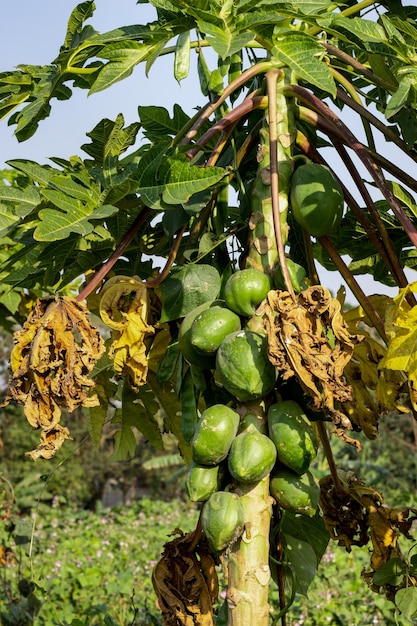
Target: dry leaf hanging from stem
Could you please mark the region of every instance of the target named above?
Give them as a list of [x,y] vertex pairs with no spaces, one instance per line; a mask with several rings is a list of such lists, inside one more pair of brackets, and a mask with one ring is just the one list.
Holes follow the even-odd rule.
[[11,374],[7,402],[12,400],[24,407],[24,413],[33,429],[42,428],[41,442],[37,449],[28,454],[35,460],[39,458],[51,458],[69,436],[69,430],[59,424],[62,410],[74,411],[79,406],[95,406],[98,401],[95,395],[89,395],[95,382],[88,376],[104,351],[104,344],[97,328],[91,324],[88,310],[83,303],[68,297],[51,297],[39,299],[21,330],[17,331],[14,336],[14,347],[11,354]]
[[352,429],[351,421],[336,405],[352,399],[352,391],[344,376],[344,368],[351,359],[355,344],[362,340],[362,337],[350,333],[341,313],[341,306],[338,300],[334,299],[326,288],[318,285],[301,292],[294,300],[288,292],[279,290],[269,292],[268,301],[263,308],[263,323],[268,336],[269,358],[284,380],[296,375],[305,393],[311,397],[313,410],[322,411],[330,416],[336,426],[336,434],[355,446],[359,445],[357,441],[348,437],[344,432]]

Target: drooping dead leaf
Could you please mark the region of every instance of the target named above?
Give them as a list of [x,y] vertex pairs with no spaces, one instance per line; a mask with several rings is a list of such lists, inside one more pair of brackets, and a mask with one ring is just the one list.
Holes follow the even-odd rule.
[[214,626],[213,605],[218,599],[218,582],[215,563],[201,534],[201,528],[199,524],[194,531],[185,535],[178,529],[174,532],[180,536],[165,544],[163,554],[153,570],[152,580],[164,621],[164,626]]
[[[345,376],[352,389],[353,401],[345,403],[344,409],[353,423],[357,424],[369,439],[374,439],[378,434],[378,423],[381,415],[389,411],[405,412],[409,410],[405,405],[406,379],[403,372],[383,368],[381,364],[387,353],[387,349],[385,345],[378,337],[363,309],[359,306],[346,312],[344,317],[352,332],[356,331],[363,336],[363,342],[355,345],[352,358],[345,368]],[[370,302],[383,320],[393,301],[387,296],[377,296],[369,296]]]
[[386,353],[378,366],[382,369],[392,370],[398,373],[404,373],[407,378],[409,395],[410,401],[414,411],[417,411],[417,306],[411,307],[406,299],[407,294],[417,292],[417,281],[409,284],[406,288],[400,289],[398,294],[390,303],[386,310],[385,323],[385,329],[389,341]]
[[109,351],[109,357],[113,360],[115,372],[126,378],[133,389],[138,389],[138,387],[146,383],[148,368],[148,347],[146,341],[155,331],[153,327],[147,323],[148,315],[148,296],[147,289],[139,279],[125,276],[115,276],[106,282],[101,292],[100,313],[102,319],[113,331],[113,341]]
[[[338,403],[344,403],[352,399],[352,391],[344,376],[344,369],[351,359],[355,344],[362,340],[361,336],[350,333],[342,315],[340,302],[333,298],[326,288],[318,285],[301,292],[294,301],[287,291],[269,291],[268,302],[264,307],[264,326],[268,336],[269,359],[275,365],[283,380],[296,375],[305,393],[312,397],[312,408],[317,411],[323,411],[331,417],[336,427],[336,433],[340,435],[344,431],[352,429],[351,421],[338,407]],[[357,440],[348,438],[345,433],[344,438],[354,445],[358,446]]]
[[336,487],[331,476],[326,476],[320,480],[320,505],[326,525],[331,537],[335,540],[349,552],[352,546],[365,546],[371,539],[372,551],[370,564],[373,571],[380,569],[391,557],[399,555],[398,538],[401,534],[408,539],[413,539],[409,533],[412,523],[416,518],[417,510],[402,507],[398,508],[390,508],[383,504],[383,496],[373,488],[366,486],[364,481],[357,478],[353,472],[338,471],[339,481],[341,485],[341,490]]
[[9,383],[8,401],[12,400],[23,406],[26,418],[34,429],[42,428],[41,444],[35,451],[28,453],[32,458],[51,458],[55,452],[69,436],[68,429],[59,426],[62,408],[71,412],[80,406],[91,406],[97,402],[97,397],[88,395],[95,382],[88,376],[104,351],[104,345],[99,332],[90,322],[88,310],[84,304],[68,297],[40,298],[21,330],[17,331],[14,336],[14,347],[11,354],[11,365],[12,373]]

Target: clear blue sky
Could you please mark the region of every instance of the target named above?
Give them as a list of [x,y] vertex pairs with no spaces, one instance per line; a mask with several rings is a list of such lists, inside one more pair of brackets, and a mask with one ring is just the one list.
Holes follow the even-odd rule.
[[[131,77],[102,92],[88,97],[87,91],[76,89],[72,98],[63,102],[52,100],[52,111],[50,117],[40,123],[38,130],[30,140],[19,144],[13,135],[14,127],[9,127],[6,120],[0,121],[0,168],[4,166],[5,161],[14,158],[30,158],[43,163],[51,156],[67,157],[79,153],[79,146],[86,141],[85,133],[89,131],[104,117],[113,118],[122,111],[127,123],[137,120],[137,105],[162,105],[171,111],[173,103],[177,102],[190,114],[193,105],[202,104],[198,89],[192,87],[196,77],[195,70],[180,86],[173,77],[172,58],[162,58],[157,61],[146,78],[143,66],[137,66]],[[68,18],[76,4],[76,0],[15,0],[2,7],[0,26],[0,72],[12,70],[19,64],[48,64],[57,56],[65,35]],[[96,0],[96,10],[90,22],[98,32],[105,32],[120,26],[146,23],[154,18],[155,10],[148,5],[136,4],[136,0]]]

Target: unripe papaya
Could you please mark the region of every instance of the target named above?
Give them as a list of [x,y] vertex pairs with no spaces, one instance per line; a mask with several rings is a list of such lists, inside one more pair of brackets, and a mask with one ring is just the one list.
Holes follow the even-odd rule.
[[231,447],[228,458],[228,465],[230,473],[237,481],[244,483],[258,482],[270,473],[275,464],[277,454],[276,447],[269,437],[261,433],[253,426],[249,426],[247,430],[239,434],[234,440]]
[[258,333],[248,330],[243,330],[228,335],[221,344],[216,354],[216,375],[219,382],[235,397],[242,402],[248,401],[263,397],[273,389],[276,381],[276,373],[275,368],[268,359],[266,337]]
[[234,493],[222,491],[218,491],[211,496],[204,506],[201,519],[202,523],[202,530],[208,541],[210,546],[214,552],[219,552],[232,545],[242,534],[244,527],[244,511],[238,495]]
[[[290,259],[286,259],[287,266],[291,284],[296,294],[306,289],[308,286],[306,282],[306,271],[300,264],[296,263]],[[276,288],[282,290],[286,290],[286,287],[281,266],[277,264],[274,274],[274,283]]]
[[296,221],[310,234],[316,237],[327,235],[334,231],[340,221],[343,211],[344,198],[342,189],[329,168],[323,165],[315,163],[308,163],[297,167],[291,178],[290,200],[292,213]]
[[218,404],[205,409],[197,423],[191,443],[193,459],[196,463],[209,466],[218,464],[226,458],[238,430],[240,417],[238,413],[226,405]]
[[225,285],[224,290],[224,297],[227,307],[236,313],[243,316],[252,316],[258,306],[266,297],[270,288],[270,281],[267,275],[262,271],[255,268],[249,268],[235,272],[230,276]]
[[192,325],[198,315],[213,305],[218,303],[218,301],[209,301],[202,304],[191,311],[185,316],[179,328],[178,342],[181,353],[187,362],[191,365],[204,369],[210,369],[213,365],[213,359],[209,356],[204,356],[195,349],[191,342],[191,331]]
[[216,351],[226,336],[233,332],[238,331],[241,327],[240,319],[238,315],[224,306],[217,305],[209,308],[203,311],[197,316],[192,324],[190,338],[192,346],[203,355],[213,355]]
[[270,493],[280,507],[292,513],[305,515],[311,517],[315,515],[320,495],[320,489],[312,474],[308,471],[301,476],[281,465],[272,471],[270,483]]
[[199,502],[208,500],[209,497],[218,490],[219,484],[219,465],[211,466],[210,467],[198,464],[192,461],[188,469],[186,479],[186,490],[189,497],[192,502]]
[[268,412],[268,421],[269,435],[276,447],[278,460],[293,471],[300,475],[307,471],[312,461],[316,456],[317,452],[317,441],[313,427],[301,407],[294,400],[287,400],[278,403],[271,406]]

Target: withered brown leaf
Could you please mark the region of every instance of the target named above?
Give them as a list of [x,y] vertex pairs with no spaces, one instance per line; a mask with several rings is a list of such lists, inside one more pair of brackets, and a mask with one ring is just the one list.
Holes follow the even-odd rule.
[[279,290],[268,292],[268,302],[263,308],[263,322],[268,338],[269,359],[275,365],[283,380],[296,376],[305,393],[312,397],[312,409],[329,414],[338,429],[349,430],[353,427],[348,417],[337,407],[337,403],[343,403],[352,399],[352,391],[344,376],[344,369],[351,358],[355,344],[362,340],[361,336],[350,333],[342,315],[340,302],[333,298],[325,287],[318,285],[302,291],[294,300],[288,292]]
[[413,539],[409,533],[412,523],[416,518],[417,511],[406,507],[390,508],[383,503],[383,496],[372,487],[366,485],[364,481],[357,478],[353,472],[345,472],[338,470],[338,476],[341,489],[337,488],[331,476],[326,476],[320,480],[320,506],[322,510],[325,523],[332,539],[336,540],[340,546],[344,546],[349,553],[353,545],[364,546],[371,540],[373,550],[372,551],[370,564],[373,571],[379,569],[391,558],[400,554],[397,540],[401,534],[408,539]]
[[25,415],[33,429],[42,428],[41,443],[35,451],[28,453],[32,458],[51,458],[55,452],[69,436],[69,431],[59,425],[62,409],[67,409],[70,413],[80,406],[91,406],[97,403],[97,398],[89,393],[95,382],[88,376],[104,351],[104,343],[97,328],[90,322],[88,310],[84,304],[72,298],[59,296],[39,299],[21,330],[17,331],[14,336],[14,347],[11,354],[11,373],[7,402],[12,400],[23,406]]
[[165,544],[163,554],[153,570],[152,580],[164,621],[164,626],[214,626],[213,605],[218,599],[218,580],[214,561],[209,553],[207,545],[202,536],[200,523],[194,531],[185,535],[178,529],[172,534],[180,534],[180,536]]

